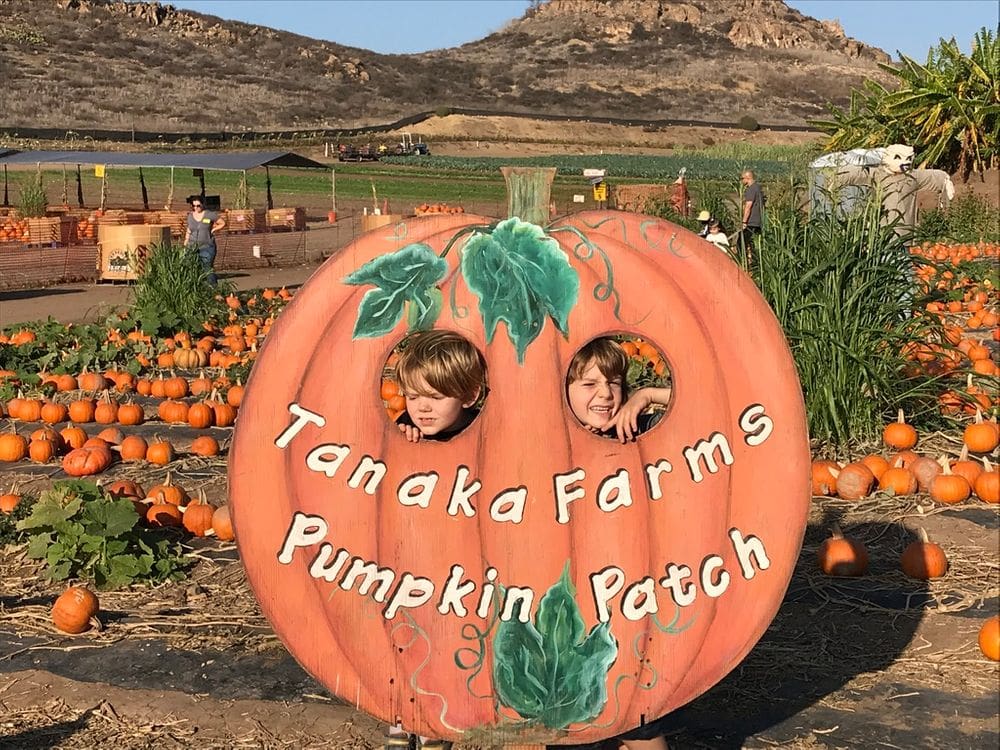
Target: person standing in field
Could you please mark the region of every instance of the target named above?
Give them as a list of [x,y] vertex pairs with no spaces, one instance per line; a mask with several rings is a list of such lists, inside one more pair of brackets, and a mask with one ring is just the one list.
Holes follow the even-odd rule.
[[183,244],[197,253],[208,273],[210,283],[214,285],[218,282],[214,271],[214,262],[217,252],[215,233],[227,226],[225,221],[218,213],[206,210],[202,196],[189,196],[188,201],[192,209],[187,218],[187,228]]
[[759,183],[756,182],[754,172],[750,170],[744,170],[741,175],[741,182],[744,188],[742,207],[742,222],[739,237],[739,244],[744,248],[748,266],[751,264],[756,236],[760,234],[762,226],[762,214],[765,197]]

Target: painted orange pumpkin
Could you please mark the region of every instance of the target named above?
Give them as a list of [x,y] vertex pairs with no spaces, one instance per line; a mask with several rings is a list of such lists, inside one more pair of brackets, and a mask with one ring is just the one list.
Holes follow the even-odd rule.
[[[563,744],[599,741],[669,712],[706,691],[737,664],[762,635],[777,610],[798,556],[810,500],[808,440],[796,371],[779,326],[749,277],[724,255],[678,226],[650,217],[620,212],[588,211],[540,228],[546,210],[514,206],[505,222],[464,214],[421,217],[365,234],[318,269],[274,324],[247,384],[229,461],[230,500],[242,559],[263,610],[290,651],[321,683],[369,713],[423,735],[459,740],[474,734],[482,741],[515,731],[518,742]],[[477,346],[487,362],[490,394],[472,425],[447,442],[408,442],[386,418],[380,390],[384,365],[409,325],[457,331]],[[590,433],[571,416],[564,393],[567,367],[581,345],[614,332],[644,339],[666,355],[675,393],[665,419],[635,442],[623,444]],[[558,654],[560,673],[545,679],[543,648]]]

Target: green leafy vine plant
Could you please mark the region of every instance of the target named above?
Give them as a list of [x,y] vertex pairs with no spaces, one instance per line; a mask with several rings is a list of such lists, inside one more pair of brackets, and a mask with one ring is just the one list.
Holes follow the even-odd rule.
[[130,500],[112,498],[94,483],[86,480],[56,481],[32,506],[30,514],[17,523],[17,531],[27,532],[29,557],[47,562],[46,576],[51,580],[90,579],[100,589],[122,588],[137,582],[154,583],[182,579],[189,562],[183,555],[180,545],[159,532],[144,529],[138,525],[139,517]]

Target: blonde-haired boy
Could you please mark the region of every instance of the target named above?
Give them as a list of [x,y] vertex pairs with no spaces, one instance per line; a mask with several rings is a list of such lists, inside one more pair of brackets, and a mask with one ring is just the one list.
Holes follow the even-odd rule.
[[409,441],[416,442],[422,438],[443,441],[450,439],[467,427],[479,412],[474,407],[486,390],[486,368],[484,359],[476,347],[462,336],[452,331],[434,330],[413,335],[397,361],[395,375],[406,402],[406,409],[397,420],[397,425]]

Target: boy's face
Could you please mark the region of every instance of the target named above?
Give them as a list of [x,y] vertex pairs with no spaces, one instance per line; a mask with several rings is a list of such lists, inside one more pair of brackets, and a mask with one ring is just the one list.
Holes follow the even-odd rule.
[[616,377],[609,380],[600,370],[595,360],[592,359],[577,380],[570,382],[567,388],[568,401],[575,417],[587,427],[595,431],[604,431],[621,408],[623,387],[622,380]]
[[404,390],[407,412],[414,423],[423,435],[435,435],[449,430],[459,419],[464,409],[472,406],[475,401],[464,403],[458,398],[446,396],[431,388],[424,378],[418,375],[411,389]]

